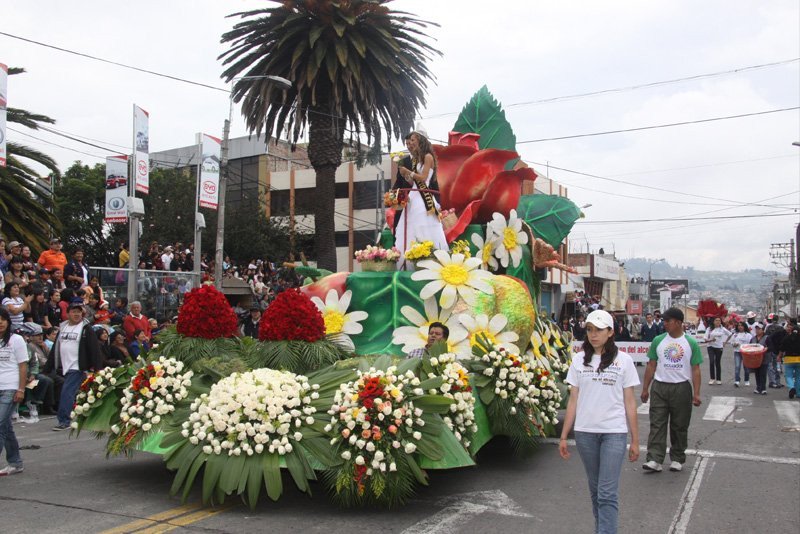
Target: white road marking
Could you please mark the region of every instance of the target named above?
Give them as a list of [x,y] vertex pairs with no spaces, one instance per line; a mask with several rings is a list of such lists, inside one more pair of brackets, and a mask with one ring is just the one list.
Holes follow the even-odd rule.
[[445,507],[431,516],[403,530],[401,534],[447,534],[460,531],[466,523],[474,517],[485,513],[541,520],[526,511],[505,493],[499,490],[490,490],[451,495],[438,500],[436,504]]
[[732,419],[732,415],[744,406],[752,406],[752,400],[744,397],[731,397],[713,396],[709,404],[703,417],[703,420],[714,421],[725,421],[731,419],[737,422],[744,422],[744,420],[738,420]]
[[773,401],[778,416],[780,429],[784,432],[800,432],[800,403],[793,401]]
[[[744,453],[728,452],[722,451],[687,449],[684,454],[691,456],[720,459],[720,458],[746,461],[790,465],[800,465],[800,458],[786,457],[764,456],[755,455]],[[547,438],[541,441],[545,443],[558,445],[559,438]],[[640,445],[640,456],[643,456],[647,450],[646,442]],[[575,447],[575,441],[571,439],[567,441],[568,446]],[[669,448],[667,448],[667,454],[669,454]]]
[[702,455],[695,464],[691,472],[681,499],[679,507],[668,530],[669,534],[685,534],[689,523],[694,506],[698,496],[699,490],[706,467],[709,460]]

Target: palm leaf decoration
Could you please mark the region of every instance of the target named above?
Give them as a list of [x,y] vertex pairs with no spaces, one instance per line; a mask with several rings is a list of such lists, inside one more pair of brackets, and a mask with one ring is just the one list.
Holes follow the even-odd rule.
[[[56,162],[49,156],[37,150],[9,140],[7,144],[7,167],[0,167],[0,229],[6,240],[18,240],[28,245],[34,250],[42,250],[46,248],[50,236],[59,229],[60,224],[53,212],[54,207],[52,195],[47,182],[35,169],[35,165],[43,167],[56,176],[60,175]],[[49,117],[14,108],[7,108],[7,122],[23,126],[37,131],[44,123],[52,125],[56,121]],[[9,75],[24,73],[24,69],[10,68]]]
[[[431,24],[404,12],[389,10],[387,0],[352,0],[345,2],[330,0],[272,0],[274,7],[232,14],[242,20],[221,37],[230,48],[220,56],[225,67],[222,76],[228,82],[245,76],[234,84],[232,98],[241,104],[247,126],[252,131],[278,137],[285,130],[295,144],[308,127],[308,155],[317,175],[317,203],[314,210],[317,260],[321,268],[336,270],[334,231],[335,170],[341,165],[345,130],[351,131],[351,141],[366,133],[367,142],[380,141],[382,128],[391,136],[399,137],[410,129],[417,111],[424,106],[426,82],[434,79],[425,62],[440,53],[425,42],[425,29]],[[293,86],[286,91],[267,79],[252,78],[266,75],[279,76],[289,80]]]

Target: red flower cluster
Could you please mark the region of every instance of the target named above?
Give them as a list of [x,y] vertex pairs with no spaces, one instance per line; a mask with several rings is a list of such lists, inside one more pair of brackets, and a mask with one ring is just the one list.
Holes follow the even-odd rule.
[[156,372],[154,366],[151,364],[143,368],[139,369],[136,375],[132,381],[132,392],[138,392],[145,387],[149,388],[151,376],[152,377],[156,376]]
[[236,333],[238,323],[237,318],[225,296],[212,285],[204,285],[199,288],[195,288],[186,294],[184,302],[179,311],[177,326],[177,332],[188,337],[211,339],[227,337],[233,337]]
[[361,404],[368,409],[372,409],[374,405],[374,400],[384,394],[384,390],[379,377],[370,377],[365,383],[363,387],[358,394]]
[[325,334],[325,327],[322,315],[310,298],[296,289],[287,289],[279,294],[266,310],[260,322],[259,333],[260,340],[267,341],[299,340],[314,342],[323,338]]
[[93,373],[89,373],[87,377],[83,382],[80,387],[80,391],[87,392],[93,389],[93,385],[95,380],[94,374]]

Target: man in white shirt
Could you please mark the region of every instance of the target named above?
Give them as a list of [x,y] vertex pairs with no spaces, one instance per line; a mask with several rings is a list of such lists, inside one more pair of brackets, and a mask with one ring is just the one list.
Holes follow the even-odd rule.
[[688,445],[688,431],[693,406],[701,405],[700,393],[702,353],[696,339],[684,334],[683,326],[684,314],[678,308],[669,308],[663,315],[666,332],[656,337],[651,343],[648,355],[649,360],[645,373],[641,399],[644,404],[650,401],[650,430],[647,447],[647,460],[643,467],[644,472],[661,472],[666,452],[667,430],[670,435],[670,471],[681,471],[686,458],[685,451]]
[[71,414],[77,392],[85,377],[88,370],[99,370],[102,358],[97,338],[83,317],[83,300],[75,297],[69,304],[67,313],[68,319],[60,324],[58,337],[50,352],[44,372],[48,373],[53,370],[64,377],[59,403],[57,418],[58,424],[51,430],[58,431],[70,428]]
[[167,271],[171,270],[171,264],[174,256],[173,254],[173,250],[171,246],[167,246],[162,250],[164,250],[161,258],[163,265],[163,270]]

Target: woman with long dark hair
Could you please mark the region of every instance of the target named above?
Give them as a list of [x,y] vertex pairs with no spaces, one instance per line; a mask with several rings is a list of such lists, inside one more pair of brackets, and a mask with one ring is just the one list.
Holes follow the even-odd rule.
[[396,228],[395,245],[402,255],[397,265],[402,266],[405,261],[403,254],[412,242],[432,241],[435,249],[449,250],[439,215],[440,205],[436,194],[430,192],[417,190],[438,190],[436,178],[437,161],[430,142],[425,132],[419,128],[409,136],[407,143],[412,159],[412,169],[400,168],[399,172],[413,186],[408,195],[408,202],[401,215]]
[[12,323],[12,328],[15,329],[21,327],[24,320],[24,314],[30,312],[30,304],[33,298],[33,295],[22,297],[20,293],[21,291],[20,285],[16,282],[12,282],[5,285],[4,297],[2,301],[2,307],[9,312]]
[[48,328],[52,326],[49,321],[47,306],[43,289],[37,287],[32,290],[33,298],[30,304],[30,314],[31,320],[44,328]]
[[119,331],[114,331],[110,334],[108,342],[110,347],[110,359],[121,362],[132,361],[131,357],[125,342],[125,336],[123,332]]
[[19,445],[13,429],[12,416],[17,411],[17,404],[24,400],[27,380],[27,364],[29,357],[25,341],[21,336],[12,333],[11,315],[6,308],[0,308],[0,454],[5,448],[8,465],[0,471],[0,476],[4,476],[21,473],[23,469],[23,464],[19,451]]
[[[749,331],[749,325],[743,321],[736,323],[735,332],[731,338],[731,343],[734,349],[734,364],[735,368],[734,373],[735,375],[734,384],[737,389],[740,385],[740,372],[743,365],[743,359],[741,350],[741,346],[746,344],[751,343],[752,336]],[[744,365],[744,374],[745,386],[750,386],[750,370]]]
[[586,339],[583,344],[583,351],[573,358],[566,380],[571,389],[559,445],[559,454],[566,460],[570,458],[567,442],[568,435],[574,424],[575,432],[575,443],[587,475],[595,521],[595,533],[616,533],[619,513],[618,492],[621,469],[626,450],[628,431],[631,437],[628,459],[634,463],[639,457],[637,414],[634,387],[640,383],[633,361],[628,354],[618,350],[614,342],[614,322],[612,316],[604,310],[595,310],[586,318]]

